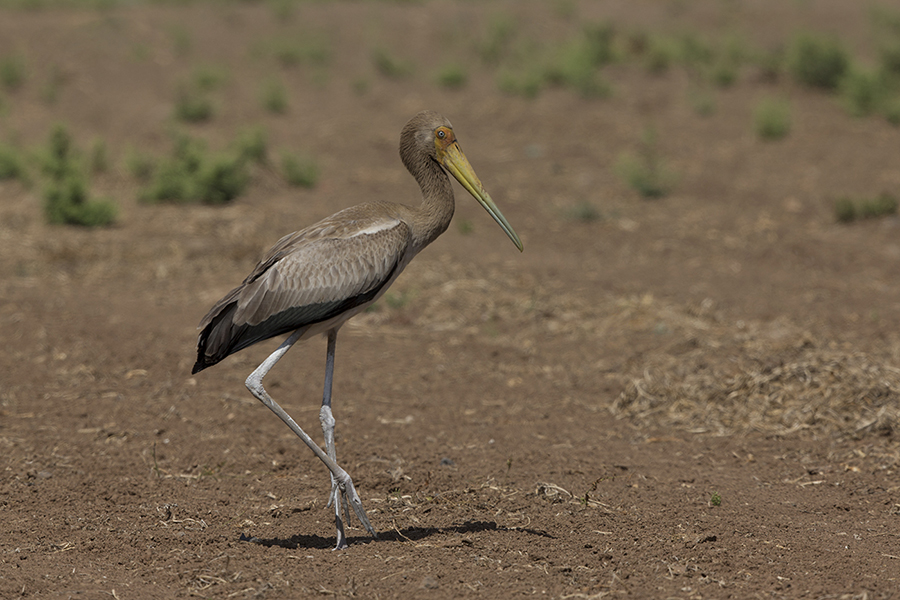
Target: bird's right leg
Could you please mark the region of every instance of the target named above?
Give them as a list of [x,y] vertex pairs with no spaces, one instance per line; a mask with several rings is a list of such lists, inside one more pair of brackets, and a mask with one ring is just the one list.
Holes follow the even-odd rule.
[[[320,411],[320,421],[322,426],[325,442],[325,450],[328,456],[336,462],[335,433],[335,420],[331,406],[332,387],[337,328],[327,331],[327,345],[325,379],[322,405]],[[346,497],[346,493],[339,485],[333,474],[330,476],[332,487],[327,506],[334,506],[336,523],[338,534],[338,546],[340,547],[344,537],[343,526],[341,519],[341,508],[343,507],[347,522],[350,522],[349,509],[349,502]]]
[[[338,484],[346,494],[348,502],[353,508],[357,516],[370,534],[375,536],[375,532],[368,520],[363,508],[362,503],[349,475],[307,434],[298,425],[271,397],[262,385],[262,380],[271,369],[299,339],[305,330],[301,329],[290,335],[259,367],[250,374],[245,383],[251,393],[282,420],[313,452],[327,467]],[[341,540],[339,535],[338,548],[346,547],[346,539]]]

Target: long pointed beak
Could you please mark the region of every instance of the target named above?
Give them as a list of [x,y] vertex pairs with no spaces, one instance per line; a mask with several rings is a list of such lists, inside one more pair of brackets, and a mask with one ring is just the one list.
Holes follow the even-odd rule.
[[444,151],[442,158],[442,163],[459,182],[485,209],[501,227],[521,252],[524,247],[518,236],[484,188],[481,182],[457,143],[453,141]]

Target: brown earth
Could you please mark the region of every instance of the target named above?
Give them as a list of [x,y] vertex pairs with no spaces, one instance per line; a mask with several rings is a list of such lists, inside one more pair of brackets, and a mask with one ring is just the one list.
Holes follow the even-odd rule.
[[[680,68],[656,77],[629,60],[604,70],[615,92],[607,99],[586,99],[566,89],[547,89],[533,100],[499,93],[496,68],[481,63],[473,46],[497,15],[515,15],[519,34],[550,41],[580,30],[580,21],[610,20],[622,31],[699,31],[716,38],[737,31],[758,48],[773,47],[801,27],[838,32],[859,57],[874,57],[869,4],[849,2],[535,2],[299,3],[288,16],[267,3],[0,12],[0,56],[20,53],[29,73],[22,88],[3,93],[0,138],[32,149],[45,142],[52,123],[65,122],[82,148],[98,137],[106,142],[113,170],[95,179],[94,191],[115,198],[122,210],[116,227],[90,230],[44,224],[39,183],[0,182],[0,455],[0,598],[306,597],[797,598],[900,598],[900,446],[900,222],[897,217],[836,224],[833,199],[898,191],[900,132],[879,118],[853,119],[832,96],[764,78],[748,66],[730,89],[712,90],[716,111],[703,117],[690,107],[691,79]],[[243,278],[263,251],[281,236],[362,199],[416,200],[416,188],[396,157],[400,126],[422,107],[448,114],[475,169],[526,244],[521,256],[477,205],[460,192],[455,226],[416,259],[377,308],[344,326],[338,344],[335,391],[339,460],[353,477],[380,538],[372,540],[353,522],[350,549],[335,553],[326,470],[285,427],[246,392],[242,381],[278,342],[255,346],[192,378],[196,324],[213,302]],[[258,169],[248,193],[225,207],[152,205],[136,202],[138,184],[123,167],[129,147],[166,153],[176,88],[201,64],[226,69],[213,121],[189,128],[221,149],[245,126],[264,125],[273,155],[283,148],[309,153],[318,159],[322,176],[315,190],[292,190],[270,169]],[[316,340],[294,348],[267,378],[268,388],[306,430],[317,434],[325,342]],[[643,201],[617,177],[614,165],[651,124],[678,183],[663,200]],[[265,50],[265,40],[307,37],[312,31],[332,42],[327,65],[282,67]],[[753,134],[752,110],[763,96],[790,97],[794,128],[783,142],[762,142]],[[287,115],[270,115],[259,106],[259,89],[273,75],[285,81],[290,103]],[[411,75],[394,80],[379,74],[370,60],[375,47],[413,63]],[[460,90],[444,90],[433,81],[438,68],[454,57],[467,67],[470,82]],[[596,207],[601,219],[572,218],[584,206]]]

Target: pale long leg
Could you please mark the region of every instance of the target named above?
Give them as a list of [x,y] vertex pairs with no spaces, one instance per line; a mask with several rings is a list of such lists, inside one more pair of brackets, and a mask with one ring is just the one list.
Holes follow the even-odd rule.
[[[353,509],[359,520],[371,535],[376,535],[367,517],[361,501],[349,475],[307,434],[298,425],[271,397],[262,385],[262,380],[269,371],[283,356],[301,336],[304,330],[296,331],[283,343],[255,370],[250,374],[245,383],[250,392],[281,419],[314,453],[327,467],[338,487],[345,496],[347,502]],[[342,524],[338,521],[338,548],[346,547],[346,537],[343,532]]]
[[[333,416],[331,405],[333,376],[337,329],[331,329],[327,335],[327,345],[325,379],[322,404],[320,411],[320,420],[324,435],[326,452],[329,457],[336,462],[335,432],[336,421]],[[335,517],[338,534],[337,548],[341,548],[347,545],[346,539],[342,539],[343,529],[341,511],[343,506],[347,522],[350,522],[349,509],[349,503],[333,474],[331,474],[331,491],[327,506],[333,506],[335,510]]]

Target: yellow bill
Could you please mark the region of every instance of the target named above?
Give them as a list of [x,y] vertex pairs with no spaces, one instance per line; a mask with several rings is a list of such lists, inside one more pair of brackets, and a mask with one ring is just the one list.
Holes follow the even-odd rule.
[[516,233],[485,190],[466,157],[455,141],[445,148],[442,157],[442,163],[459,182],[487,211],[501,227],[519,250],[523,252],[523,245]]

